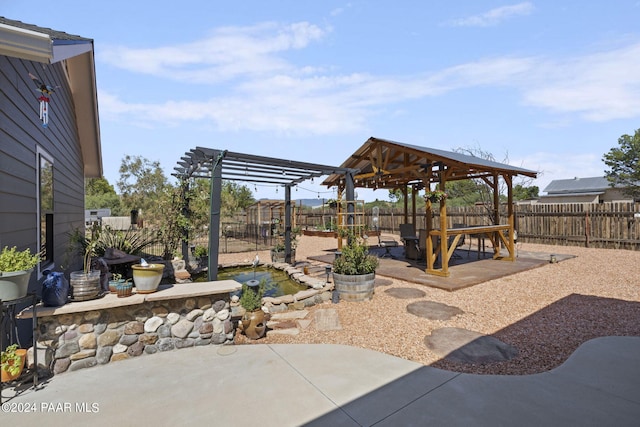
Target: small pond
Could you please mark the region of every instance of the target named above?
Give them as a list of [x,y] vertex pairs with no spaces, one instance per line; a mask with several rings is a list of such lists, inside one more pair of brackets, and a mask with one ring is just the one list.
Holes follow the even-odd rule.
[[[259,267],[255,270],[251,267],[240,267],[236,268],[227,268],[219,269],[218,274],[218,280],[227,280],[231,279],[243,284],[250,280],[254,279],[259,281],[266,280],[267,285],[265,289],[265,296],[272,297],[276,297],[284,295],[292,295],[302,290],[308,289],[308,286],[295,282],[283,271],[271,268]],[[206,271],[203,278],[194,277],[194,281],[207,281]],[[242,293],[238,290],[238,294]]]

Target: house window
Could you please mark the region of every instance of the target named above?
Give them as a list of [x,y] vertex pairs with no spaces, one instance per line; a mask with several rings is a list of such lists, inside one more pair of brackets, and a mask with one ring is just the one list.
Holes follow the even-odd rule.
[[53,233],[54,229],[53,224],[54,213],[53,186],[53,159],[45,152],[38,150],[38,212],[39,224],[38,243],[41,253],[40,272],[53,262]]

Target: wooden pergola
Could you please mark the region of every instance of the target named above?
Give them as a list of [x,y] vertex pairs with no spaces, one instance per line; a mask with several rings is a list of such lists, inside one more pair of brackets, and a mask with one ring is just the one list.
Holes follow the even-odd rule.
[[[416,199],[420,189],[430,189],[431,184],[437,183],[437,189],[446,192],[446,184],[451,181],[471,179],[481,179],[493,189],[493,224],[479,227],[447,228],[446,197],[439,202],[439,225],[435,228],[432,223],[432,202],[427,200],[426,225],[427,236],[437,238],[435,245],[432,238],[427,238],[425,252],[427,273],[443,276],[449,276],[449,261],[460,238],[466,234],[484,234],[491,240],[494,250],[494,259],[515,261],[513,191],[513,178],[518,175],[535,178],[538,174],[534,171],[460,153],[418,146],[377,138],[371,137],[339,167],[360,171],[353,178],[355,188],[390,189],[400,189],[404,196],[404,223],[409,222],[408,191],[412,192],[412,202],[411,211],[412,223],[416,225]],[[499,178],[504,179],[507,189],[507,217],[506,224],[501,224],[499,213]],[[332,174],[322,184],[331,187],[337,186],[339,195],[345,187],[344,175]],[[500,250],[501,242],[507,249],[510,255],[501,257]],[[441,259],[441,268],[434,268],[439,255]]]

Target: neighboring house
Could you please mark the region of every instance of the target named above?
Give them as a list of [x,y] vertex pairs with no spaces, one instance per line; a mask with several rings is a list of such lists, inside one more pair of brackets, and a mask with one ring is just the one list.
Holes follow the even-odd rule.
[[625,195],[620,187],[611,187],[610,182],[604,177],[597,177],[579,178],[577,177],[572,179],[554,180],[543,190],[547,194],[539,198],[538,203],[593,203],[610,202],[614,201],[619,202],[633,202],[632,198]]
[[[80,264],[71,265],[67,253],[69,246],[69,233],[76,229],[84,230],[84,178],[102,177],[102,163],[94,59],[93,40],[0,17],[0,247],[16,246],[21,250],[29,248],[33,251],[42,251],[43,259],[31,279],[30,290],[37,290],[44,269],[63,267],[69,269]],[[44,128],[40,113],[40,97],[47,94],[39,92],[34,77],[55,91],[49,95],[48,124]]]

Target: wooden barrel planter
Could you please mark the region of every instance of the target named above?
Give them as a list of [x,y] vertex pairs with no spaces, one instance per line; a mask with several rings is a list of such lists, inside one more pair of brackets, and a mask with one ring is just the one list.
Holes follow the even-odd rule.
[[371,300],[374,292],[375,273],[371,273],[362,275],[346,275],[333,273],[333,277],[335,288],[339,293],[341,301],[352,301],[354,302]]

